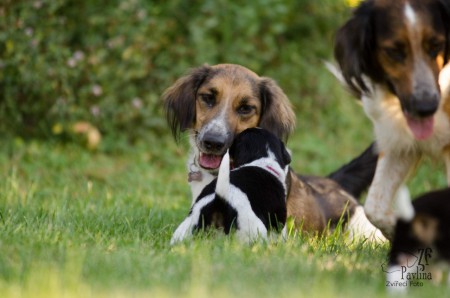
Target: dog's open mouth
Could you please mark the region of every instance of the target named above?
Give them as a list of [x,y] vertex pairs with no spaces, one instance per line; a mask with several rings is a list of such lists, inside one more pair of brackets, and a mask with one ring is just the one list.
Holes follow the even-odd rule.
[[433,134],[434,124],[434,116],[424,117],[426,118],[421,118],[413,117],[407,113],[405,113],[405,117],[407,121],[407,123],[412,133],[417,140],[424,140],[429,138]]
[[200,166],[206,169],[216,169],[220,166],[223,155],[217,155],[211,154],[201,153],[200,152],[199,161]]

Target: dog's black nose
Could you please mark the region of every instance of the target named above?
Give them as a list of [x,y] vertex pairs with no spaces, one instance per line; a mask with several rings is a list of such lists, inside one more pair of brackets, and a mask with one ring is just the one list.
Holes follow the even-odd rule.
[[423,95],[419,98],[420,97],[413,97],[412,101],[412,105],[413,113],[414,114],[422,118],[424,118],[433,115],[437,110],[439,106],[439,98],[440,98],[438,94],[431,94],[429,95]]
[[221,152],[224,148],[226,144],[226,139],[220,136],[211,134],[212,135],[206,135],[203,139],[202,143],[204,148],[209,151],[214,152]]

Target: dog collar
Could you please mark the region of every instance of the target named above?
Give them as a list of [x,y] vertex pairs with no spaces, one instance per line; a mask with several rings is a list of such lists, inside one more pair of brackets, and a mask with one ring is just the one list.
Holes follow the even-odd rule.
[[197,181],[202,181],[202,172],[200,171],[192,171],[188,173],[188,182]]
[[266,169],[273,173],[274,174],[278,177],[280,178],[281,176],[279,172],[269,165],[265,167],[267,168]]
[[194,161],[191,165],[190,163],[188,177],[188,182],[197,181],[199,182],[202,181],[203,176],[201,171],[199,171],[197,166]]

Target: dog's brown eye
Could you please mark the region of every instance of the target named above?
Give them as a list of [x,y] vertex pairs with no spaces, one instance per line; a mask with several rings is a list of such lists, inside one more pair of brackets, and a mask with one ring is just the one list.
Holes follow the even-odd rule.
[[251,113],[255,108],[255,107],[250,105],[244,104],[245,105],[241,105],[238,109],[237,112],[241,115],[247,115]]
[[212,107],[215,105],[216,99],[215,101],[215,96],[212,94],[200,94],[201,99],[207,106],[211,108]]
[[405,60],[406,56],[406,54],[402,47],[390,47],[384,49],[385,54],[392,60],[397,62],[401,62]]

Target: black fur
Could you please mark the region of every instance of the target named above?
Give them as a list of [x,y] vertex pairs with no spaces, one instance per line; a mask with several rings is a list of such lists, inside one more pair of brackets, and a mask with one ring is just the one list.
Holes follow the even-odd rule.
[[334,52],[335,58],[341,68],[343,76],[352,93],[359,98],[361,94],[361,90],[367,93],[368,89],[363,80],[361,75],[366,74],[377,81],[381,80],[382,76],[382,72],[379,66],[377,66],[374,51],[375,47],[374,16],[375,11],[373,1],[365,1],[355,10],[350,20],[338,30],[335,39],[335,45]]
[[235,138],[234,142],[230,148],[230,155],[233,159],[235,168],[250,162],[263,157],[267,157],[267,149],[270,149],[274,154],[279,164],[283,168],[291,162],[291,158],[284,145],[281,140],[272,133],[266,130],[258,128],[251,128],[246,130]]
[[[230,183],[240,189],[243,193],[248,194],[248,198],[253,211],[261,220],[268,230],[273,229],[278,231],[284,226],[287,214],[284,189],[282,184],[267,172],[257,167],[245,167],[231,173],[230,178]],[[214,225],[213,218],[214,214],[220,214],[223,219],[222,226],[225,234],[229,234],[232,228],[239,228],[236,221],[238,212],[228,204],[220,196],[216,196],[216,198],[204,207],[201,213],[202,220],[194,228],[194,230],[203,229]],[[197,200],[198,201],[205,196],[214,192],[216,184],[216,179],[213,182],[206,186]],[[268,185],[271,187],[263,187]]]
[[[373,0],[368,0],[361,3],[355,10],[352,16],[337,32],[335,40],[334,56],[340,67],[344,79],[353,95],[360,99],[361,91],[365,92],[369,91],[362,78],[363,74],[367,75],[373,82],[385,84],[394,95],[395,91],[393,85],[387,77],[377,59],[376,54],[377,44],[376,37],[390,34],[391,23],[399,21],[389,16],[384,9],[378,8]],[[432,11],[434,15],[441,15],[441,18],[438,17],[433,19],[436,27],[440,29],[443,25],[446,37],[446,41],[444,59],[444,64],[448,62],[450,57],[450,0],[437,0],[430,2],[429,7],[423,8]],[[422,5],[419,1],[416,5]]]
[[390,264],[397,264],[399,255],[403,253],[417,254],[418,249],[433,248],[433,256],[450,263],[450,189],[446,189],[425,194],[412,202],[416,213],[415,218],[419,216],[427,217],[438,222],[435,239],[432,244],[421,241],[414,232],[412,226],[412,222],[407,222],[400,219],[396,226],[394,239],[392,243],[389,260]]
[[[257,128],[250,128],[239,134],[235,139],[233,144],[230,148],[230,156],[236,169],[230,172],[230,184],[240,189],[247,197],[254,213],[260,219],[267,229],[273,229],[278,230],[283,227],[286,221],[287,214],[286,203],[286,192],[285,187],[273,174],[259,167],[251,166],[239,167],[268,156],[269,149],[274,155],[281,168],[287,167],[291,161],[290,157],[281,140],[271,133],[263,129]],[[220,196],[216,195],[215,199],[204,207],[201,211],[201,219],[193,230],[197,230],[218,224],[213,221],[213,217],[218,215],[223,220],[219,226],[223,227],[225,233],[228,234],[232,227],[239,228],[236,221],[239,210],[235,210]],[[196,203],[200,201],[205,197],[215,192],[217,178],[205,187],[197,199]]]
[[[194,226],[194,231],[197,231],[215,225],[222,228],[225,234],[229,234],[233,227],[238,228],[236,221],[237,215],[237,211],[228,204],[223,200],[223,199],[219,198],[214,200],[205,206],[202,211],[201,220],[198,224]],[[214,180],[203,189],[196,202],[209,194],[214,193],[216,185],[217,180]],[[223,220],[219,225],[214,222],[214,218],[215,214],[220,214]]]
[[448,63],[450,59],[450,0],[440,0],[438,1],[439,5],[439,10],[441,14],[442,24],[444,26],[446,35],[445,51],[444,64]]
[[362,154],[337,170],[328,175],[328,177],[336,182],[347,192],[355,198],[360,198],[361,194],[366,190],[368,185],[370,185],[373,179],[377,165],[378,157],[375,146],[373,142]]

